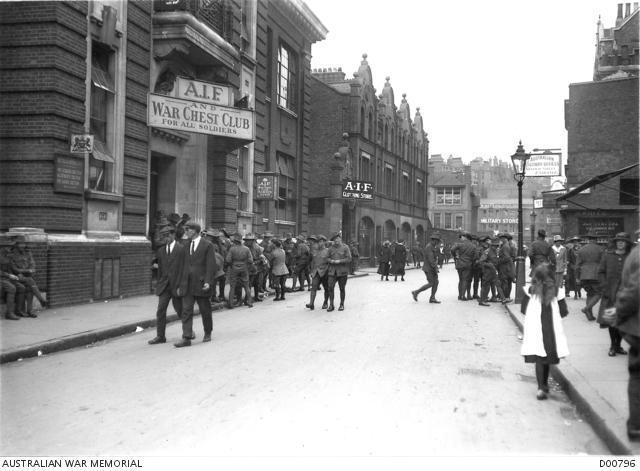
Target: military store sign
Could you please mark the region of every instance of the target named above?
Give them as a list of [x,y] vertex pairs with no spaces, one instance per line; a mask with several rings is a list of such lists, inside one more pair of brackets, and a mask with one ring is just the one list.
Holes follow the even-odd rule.
[[258,200],[276,200],[276,195],[275,190],[278,186],[277,183],[277,175],[272,172],[266,172],[262,173],[256,173],[256,189],[255,198]]
[[342,198],[351,199],[361,200],[366,201],[373,201],[373,183],[366,181],[344,180],[342,190]]
[[245,140],[254,140],[254,111],[177,98],[149,93],[148,98],[148,125],[153,127],[220,136]]

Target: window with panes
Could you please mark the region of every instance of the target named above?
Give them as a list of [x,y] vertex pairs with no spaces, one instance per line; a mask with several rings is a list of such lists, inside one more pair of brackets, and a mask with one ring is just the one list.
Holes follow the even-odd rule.
[[460,205],[462,202],[462,187],[442,187],[436,189],[436,204],[441,205]]
[[297,103],[296,99],[297,95],[296,90],[297,85],[296,62],[296,58],[294,53],[286,44],[281,43],[278,52],[278,103],[279,105],[292,111],[296,111]]
[[249,161],[249,149],[246,147],[241,147],[238,152],[238,178],[237,182],[238,192],[238,202],[237,209],[241,211],[248,211],[249,208],[248,201],[250,178],[248,173]]
[[89,189],[107,192],[114,192],[114,160],[112,145],[113,121],[113,113],[115,102],[115,84],[113,71],[114,67],[115,55],[111,49],[97,42],[92,42],[91,70],[90,119],[90,133],[94,135],[94,149],[89,158]]
[[385,194],[388,196],[393,196],[394,190],[394,172],[392,167],[385,165],[384,174],[384,178]]
[[294,158],[285,154],[279,153],[276,156],[276,161],[277,171],[279,175],[278,180],[279,187],[277,204],[276,205],[277,211],[276,218],[280,220],[291,221],[295,221],[296,207],[296,192],[295,185],[296,181],[295,162]]

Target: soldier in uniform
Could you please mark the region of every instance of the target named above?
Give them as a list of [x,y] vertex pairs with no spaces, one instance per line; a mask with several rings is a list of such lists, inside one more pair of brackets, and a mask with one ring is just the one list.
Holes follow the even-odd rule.
[[253,302],[262,302],[260,295],[264,258],[262,254],[263,249],[260,246],[256,241],[256,236],[250,233],[244,236],[245,245],[249,248],[253,261],[253,262],[249,264],[249,284],[251,288],[252,286],[254,291]]
[[338,232],[331,237],[332,244],[328,250],[328,264],[329,262],[328,277],[329,305],[327,312],[334,311],[334,288],[337,281],[340,291],[340,304],[338,310],[340,311],[344,310],[344,302],[346,294],[346,285],[349,272],[349,268],[351,261],[351,255],[348,246],[342,243],[342,238]]
[[358,244],[354,239],[349,243],[349,247],[352,259],[352,262],[350,268],[350,274],[353,275],[358,268],[359,262],[359,257],[360,259],[358,248]]
[[576,281],[586,292],[586,306],[581,310],[589,321],[594,321],[595,317],[591,309],[599,302],[601,297],[600,282],[598,278],[598,269],[604,253],[603,248],[597,244],[597,236],[591,231],[585,238],[588,242],[578,252],[576,260]]
[[285,264],[287,269],[289,273],[285,278],[286,283],[286,278],[291,277],[292,279],[292,288],[284,288],[286,292],[291,292],[295,290],[297,284],[297,280],[295,276],[294,263],[295,253],[294,255],[295,244],[293,240],[293,236],[291,233],[287,233],[282,243],[282,248],[285,253]]
[[[33,277],[36,271],[35,262],[31,253],[26,244],[25,236],[19,235],[14,238],[14,245],[9,255],[9,259],[12,273],[18,277],[18,281],[25,287],[26,309],[27,316],[36,318],[37,316],[33,311],[33,300],[34,294],[40,303],[43,309],[47,307],[48,303],[40,291]],[[17,310],[22,310],[22,306]]]
[[267,281],[269,289],[274,289],[274,278],[270,268],[273,260],[272,253],[274,246],[271,242],[274,236],[273,232],[267,231],[263,234],[263,239],[260,245],[263,249],[263,254],[267,260],[269,267],[266,275],[263,280],[263,284],[262,288],[266,293],[267,289]]
[[5,318],[12,320],[18,320],[22,317],[27,317],[26,313],[22,311],[25,299],[25,286],[19,282],[18,276],[12,273],[9,255],[9,248],[2,248],[0,251],[0,297],[6,293],[6,311]]
[[483,246],[483,252],[480,258],[480,262],[482,269],[482,287],[479,305],[484,306],[490,306],[487,302],[487,296],[492,288],[496,290],[501,301],[506,305],[506,300],[499,282],[497,267],[498,263],[498,257],[497,250],[500,244],[499,238],[490,239],[488,236],[481,239]]
[[[469,239],[475,249],[473,259],[466,291],[466,300],[476,299],[480,300],[479,292],[479,288],[482,277],[482,268],[479,262],[479,259],[482,254],[482,249],[478,237],[472,234],[469,234]],[[473,287],[473,295],[470,293]]]
[[312,258],[311,263],[311,276],[312,280],[310,296],[310,302],[305,306],[313,311],[314,303],[319,286],[322,285],[324,289],[324,301],[321,309],[327,309],[328,305],[329,296],[328,287],[328,250],[325,246],[327,240],[324,235],[318,235],[317,237],[312,235],[307,239],[312,242],[311,253]]
[[438,254],[440,242],[440,234],[436,232],[430,236],[431,242],[424,248],[424,261],[423,270],[427,279],[427,283],[411,293],[414,301],[418,301],[418,297],[419,293],[428,289],[431,289],[430,303],[441,303],[435,297],[439,283],[438,276],[439,267],[438,262]]
[[299,283],[299,287],[296,291],[304,291],[305,281],[309,289],[311,288],[311,282],[309,274],[309,266],[311,259],[310,249],[303,234],[299,235],[295,244],[295,248],[294,252],[295,256],[294,263],[294,278],[297,278]]
[[225,251],[224,246],[220,239],[223,234],[216,229],[210,227],[206,232],[206,237],[213,245],[217,270],[214,276],[214,284],[212,290],[211,302],[224,302],[224,292],[226,280],[226,274],[224,269],[225,265],[225,261],[223,251]]
[[510,302],[510,296],[513,282],[515,281],[515,268],[513,258],[512,248],[509,243],[508,234],[504,233],[500,233],[498,236],[501,240],[501,244],[498,251],[498,266],[499,280],[504,294],[508,302]]
[[[250,266],[253,265],[253,257],[250,249],[242,244],[242,237],[239,233],[235,233],[230,237],[234,245],[229,250],[225,260],[229,267],[229,283],[230,287],[229,296],[229,300],[227,306],[230,309],[234,308],[233,299],[236,293],[235,289],[238,282],[241,282],[245,292],[244,304],[251,308],[253,306],[250,289],[249,280],[249,274]],[[237,303],[241,303],[240,298]]]
[[158,265],[158,278],[155,291],[158,298],[158,304],[156,313],[157,325],[157,336],[147,342],[151,345],[166,343],[166,313],[170,300],[179,317],[182,316],[182,302],[187,290],[188,274],[186,270],[186,248],[175,239],[175,228],[168,225],[158,230],[159,246],[156,251],[156,258]]
[[459,235],[460,241],[455,244],[451,249],[451,253],[455,261],[455,267],[458,272],[459,279],[458,288],[458,300],[465,301],[467,300],[466,293],[471,280],[471,272],[476,254],[476,248],[471,241],[471,234],[464,232]]

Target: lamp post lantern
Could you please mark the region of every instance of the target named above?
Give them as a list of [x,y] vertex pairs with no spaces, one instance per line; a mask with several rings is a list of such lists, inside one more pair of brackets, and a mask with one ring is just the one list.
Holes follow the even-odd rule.
[[516,284],[515,303],[521,303],[523,298],[523,288],[525,284],[525,260],[523,246],[523,220],[522,197],[522,188],[526,173],[526,165],[531,154],[526,153],[520,141],[515,154],[511,156],[514,172],[514,178],[517,182],[518,190],[518,254],[516,260],[517,265],[516,270]]

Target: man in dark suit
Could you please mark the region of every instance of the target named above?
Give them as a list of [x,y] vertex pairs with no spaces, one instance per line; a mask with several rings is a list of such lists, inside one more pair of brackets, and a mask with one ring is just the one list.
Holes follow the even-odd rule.
[[203,342],[210,342],[212,329],[212,313],[209,299],[211,295],[214,276],[217,271],[213,244],[200,236],[201,226],[195,222],[190,222],[185,225],[185,232],[190,241],[185,247],[188,251],[186,258],[188,286],[183,302],[182,323],[182,340],[174,344],[177,348],[191,346],[191,340],[194,336],[193,329],[193,316],[194,306],[197,301],[202,319],[204,331]]
[[471,281],[472,269],[476,253],[476,248],[471,241],[471,233],[463,232],[459,234],[460,241],[451,248],[451,254],[453,255],[455,262],[455,267],[458,272],[459,279],[458,288],[458,300],[465,301],[467,300],[466,294],[469,285]]
[[165,332],[166,328],[166,312],[170,300],[177,314],[181,318],[182,312],[183,298],[187,290],[186,253],[186,248],[175,240],[175,229],[171,226],[165,226],[159,230],[157,239],[161,245],[156,252],[156,257],[158,268],[158,277],[155,291],[158,297],[158,305],[156,314],[157,322],[157,336],[148,342],[152,345],[166,342]]

